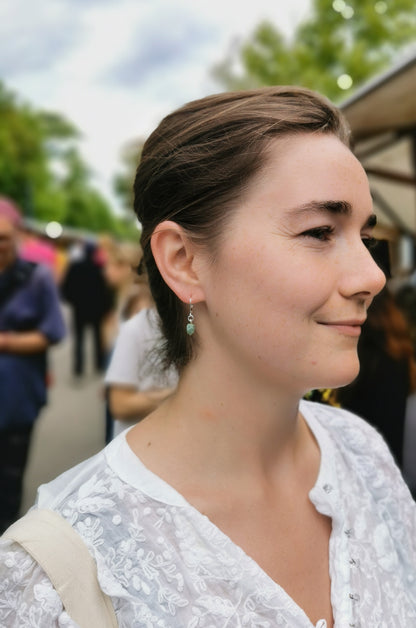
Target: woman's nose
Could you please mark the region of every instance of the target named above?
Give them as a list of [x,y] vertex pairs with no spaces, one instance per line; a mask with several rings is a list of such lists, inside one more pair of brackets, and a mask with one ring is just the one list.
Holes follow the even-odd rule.
[[372,298],[381,291],[386,282],[386,277],[384,273],[373,258],[370,251],[361,240],[360,244],[351,251],[349,258],[346,263],[341,284],[341,291],[345,297],[360,296],[367,298]]

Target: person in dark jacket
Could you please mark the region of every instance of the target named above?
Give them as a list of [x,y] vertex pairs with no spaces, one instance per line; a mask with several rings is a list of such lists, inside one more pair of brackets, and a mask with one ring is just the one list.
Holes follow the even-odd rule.
[[88,327],[92,329],[94,341],[94,354],[95,368],[97,372],[102,372],[105,367],[105,352],[102,332],[103,320],[113,306],[114,295],[105,278],[102,266],[97,260],[97,248],[95,244],[87,241],[83,256],[79,259],[70,262],[61,286],[61,292],[63,299],[72,307],[73,336],[74,340],[73,353],[73,376],[83,376],[85,364],[84,348],[85,332]]
[[23,478],[34,424],[47,400],[47,355],[49,346],[60,341],[65,336],[65,328],[59,301],[59,295],[51,272],[45,265],[28,262],[20,258],[17,251],[18,230],[21,220],[19,211],[12,201],[0,197],[0,530],[4,531],[19,515],[22,494]]

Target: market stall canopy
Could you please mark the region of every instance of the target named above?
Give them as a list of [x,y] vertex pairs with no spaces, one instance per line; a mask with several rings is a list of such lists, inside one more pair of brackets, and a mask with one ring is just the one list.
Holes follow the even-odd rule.
[[347,118],[351,127],[355,142],[386,132],[405,130],[416,126],[416,49],[413,49],[412,55],[399,65],[374,80],[369,82],[355,92],[352,97],[343,102],[340,107]]
[[383,232],[379,237],[387,237],[392,243],[397,242],[403,236],[409,237],[416,243],[416,47],[413,47],[410,53],[397,65],[387,72],[370,81],[360,88],[348,99],[343,102],[340,106],[351,127],[353,142],[353,150],[368,174],[374,202]]

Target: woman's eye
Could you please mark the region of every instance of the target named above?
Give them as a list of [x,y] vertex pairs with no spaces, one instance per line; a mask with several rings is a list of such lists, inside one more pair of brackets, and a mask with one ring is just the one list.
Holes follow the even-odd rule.
[[334,232],[334,228],[330,226],[325,226],[321,227],[318,227],[310,229],[302,233],[301,235],[313,238],[324,242],[330,240],[330,239]]

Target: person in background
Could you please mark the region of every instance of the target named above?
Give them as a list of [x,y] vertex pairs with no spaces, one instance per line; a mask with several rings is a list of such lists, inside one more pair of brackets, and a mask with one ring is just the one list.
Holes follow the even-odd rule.
[[416,275],[412,274],[413,280],[403,283],[394,293],[396,303],[402,312],[408,324],[413,345],[414,354],[416,355],[416,287],[414,279]]
[[32,230],[28,229],[20,229],[19,236],[19,255],[21,259],[31,262],[47,265],[52,273],[56,283],[58,283],[58,277],[57,256],[56,245],[52,243],[49,239],[36,233]]
[[68,250],[68,246],[59,238],[56,242],[56,260],[55,273],[57,285],[60,286],[65,275],[68,262],[69,255]]
[[105,350],[103,338],[103,321],[114,306],[114,293],[105,278],[101,262],[94,259],[97,248],[93,242],[86,242],[81,257],[77,256],[69,263],[60,287],[62,298],[72,307],[73,345],[73,373],[76,378],[84,375],[85,363],[85,333],[87,329],[92,328],[94,344],[94,364],[96,372],[101,373],[105,368]]
[[2,532],[19,516],[23,480],[34,424],[47,400],[47,385],[48,371],[47,356],[49,347],[62,340],[65,334],[65,327],[54,279],[48,267],[21,259],[17,251],[21,215],[16,205],[8,198],[0,198],[0,528]]
[[362,331],[358,346],[358,353],[360,361],[360,371],[358,377],[349,385],[337,390],[337,399],[341,406],[359,415],[380,431],[389,446],[400,468],[403,469],[403,453],[405,421],[407,402],[411,394],[416,391],[416,365],[411,334],[408,323],[389,289],[385,287],[374,299]]
[[[104,334],[107,353],[111,354],[120,324],[129,318],[141,308],[140,297],[143,293],[137,272],[142,253],[139,245],[127,242],[115,243],[108,253],[103,268],[104,275],[107,282],[114,291],[114,305],[105,320],[104,325],[105,330]],[[151,298],[149,287],[146,292]]]
[[[312,628],[376,627],[400,628],[416,626],[416,505],[383,439],[371,425],[346,410],[301,399],[308,390],[345,386],[358,375],[357,342],[372,299],[385,285],[385,276],[369,252],[376,220],[366,172],[349,147],[350,132],[340,112],[324,97],[296,86],[273,86],[255,90],[216,94],[185,105],[164,118],[144,144],[134,184],[134,207],[142,228],[141,239],[145,267],[164,335],[163,364],[175,367],[180,377],[176,389],[155,411],[110,442],[102,452],[39,489],[36,508],[54,510],[75,529],[93,556],[101,589],[108,595],[120,626],[209,628],[268,627]],[[36,560],[10,537],[0,542],[0,624],[5,617],[24,626],[33,615],[40,625],[76,627],[52,584]]]
[[[115,292],[115,300],[114,307],[107,316],[104,322],[106,345],[106,369],[107,369],[114,351],[116,340],[124,323],[142,309],[153,306],[153,301],[147,281],[137,272],[142,256],[141,246],[130,243],[113,243],[113,247],[107,249],[108,253],[104,269],[106,279]],[[109,397],[109,388],[104,381],[105,425],[105,442],[109,443],[114,436],[114,429],[117,424],[110,406]],[[133,378],[134,384],[138,383],[135,371]],[[126,385],[131,384],[130,377]],[[131,356],[135,356],[134,349]]]
[[113,421],[112,437],[116,436],[122,431],[135,424],[153,411],[172,394],[177,384],[178,376],[176,369],[172,368],[166,372],[157,357],[163,340],[160,330],[160,321],[152,300],[147,306],[142,307],[140,311],[121,324],[120,328],[105,377],[108,405]]
[[116,241],[110,234],[106,233],[102,233],[97,236],[96,242],[96,246],[95,261],[100,265],[105,266],[107,262],[109,257],[113,252],[116,246]]

